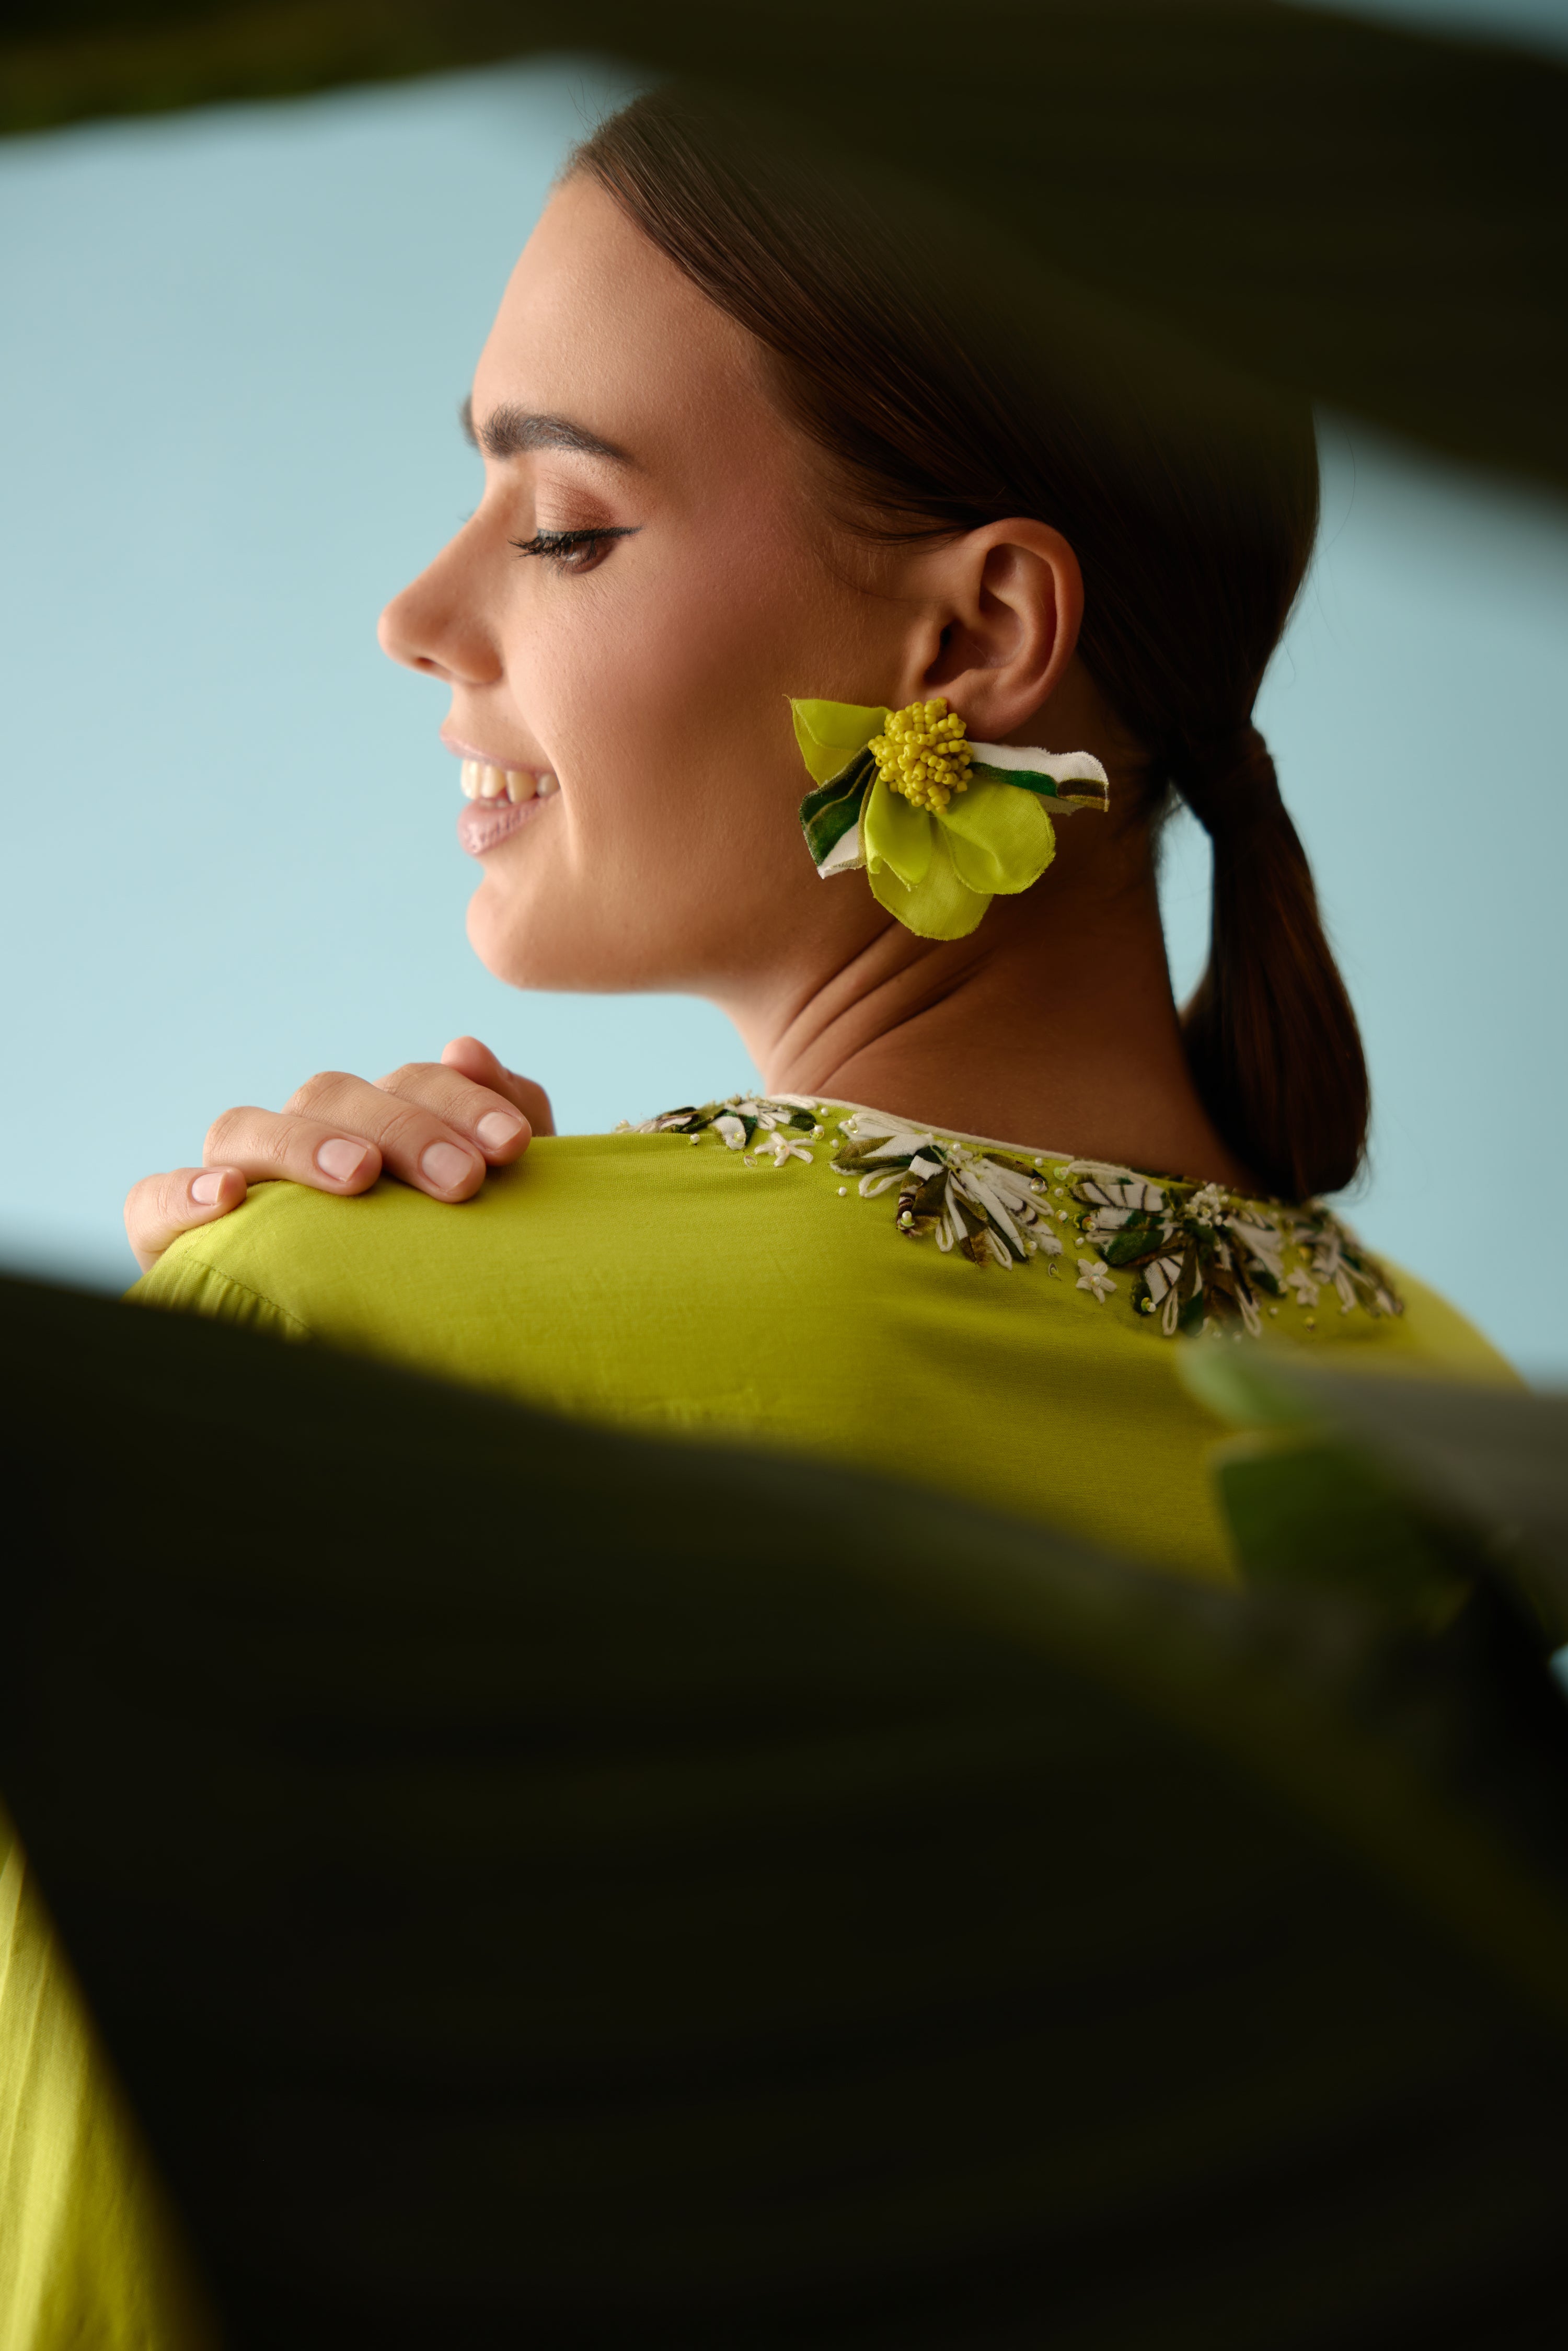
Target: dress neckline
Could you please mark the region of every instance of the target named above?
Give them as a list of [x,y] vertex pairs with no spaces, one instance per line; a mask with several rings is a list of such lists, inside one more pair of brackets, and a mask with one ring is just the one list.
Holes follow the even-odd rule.
[[1344,1314],[1398,1315],[1402,1303],[1377,1261],[1321,1201],[1294,1204],[1251,1199],[1213,1182],[1147,1176],[1118,1165],[995,1142],[818,1095],[739,1095],[699,1107],[688,1105],[617,1131],[721,1144],[747,1170],[815,1164],[823,1146],[841,1198],[894,1194],[894,1225],[907,1239],[935,1238],[938,1250],[1003,1268],[1041,1259],[1051,1275],[1078,1249],[1076,1286],[1103,1307],[1126,1283],[1134,1313],[1155,1317],[1163,1335],[1258,1335],[1292,1298],[1307,1331],[1315,1331],[1318,1297],[1328,1291]]

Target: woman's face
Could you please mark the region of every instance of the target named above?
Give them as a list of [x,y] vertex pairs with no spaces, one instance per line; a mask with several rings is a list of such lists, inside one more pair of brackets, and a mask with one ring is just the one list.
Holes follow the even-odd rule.
[[881,919],[869,893],[817,881],[795,814],[809,782],[794,746],[788,696],[900,701],[912,693],[908,611],[888,580],[873,593],[835,569],[810,450],[769,402],[753,340],[696,291],[591,179],[577,178],[556,192],[517,265],[475,376],[471,412],[486,477],[479,508],[425,572],[386,609],[381,632],[387,652],[452,686],[444,739],[456,755],[557,781],[546,797],[465,804],[465,844],[481,852],[468,935],[486,965],[515,985],[565,988],[684,987],[729,997],[765,964],[856,951]]

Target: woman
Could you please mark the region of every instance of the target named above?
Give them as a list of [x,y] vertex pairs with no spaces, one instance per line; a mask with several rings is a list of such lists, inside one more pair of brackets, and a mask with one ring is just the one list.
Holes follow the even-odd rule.
[[[484,501],[454,541],[382,618],[386,650],[452,690],[443,739],[468,765],[460,832],[482,868],[468,931],[488,967],[521,987],[691,989],[725,1007],[764,1075],[764,1105],[727,1128],[692,1113],[653,1134],[548,1140],[510,1174],[542,1104],[471,1040],[374,1090],[338,1075],[313,1079],[281,1118],[234,1111],[208,1136],[207,1167],[138,1186],[128,1217],[145,1262],[182,1230],[139,1294],[398,1355],[573,1411],[800,1443],[1044,1516],[1161,1565],[1221,1580],[1229,1571],[1204,1469],[1210,1426],[1177,1381],[1176,1331],[1272,1332],[1482,1371],[1490,1351],[1418,1284],[1390,1285],[1307,1200],[1356,1174],[1368,1115],[1362,1049],[1251,704],[1309,559],[1318,497],[1311,421],[1184,372],[1058,294],[1040,332],[963,292],[965,257],[893,232],[874,204],[768,162],[664,99],[602,126],[555,193],[518,266],[475,378],[470,424],[486,460]],[[988,787],[1033,820],[1054,806],[1060,851],[1032,887],[1009,879],[961,938],[901,919],[887,866],[818,878],[797,810],[890,712],[941,700],[980,744],[1081,754],[1109,777],[1109,814]],[[1213,961],[1183,1020],[1172,1003],[1155,883],[1156,827],[1174,782],[1213,836],[1216,864]],[[842,705],[841,737],[803,768],[790,699]],[[968,798],[934,814],[899,804],[942,847]],[[967,1161],[952,1136],[1002,1138],[1012,1150]]]
[[[232,1111],[211,1132],[204,1169],[147,1180],[127,1207],[147,1299],[364,1348],[580,1413],[827,1451],[1056,1522],[1167,1570],[1223,1583],[1232,1571],[1205,1468],[1214,1426],[1179,1383],[1180,1334],[1346,1341],[1372,1358],[1497,1373],[1486,1343],[1418,1284],[1386,1277],[1314,1203],[1356,1174],[1369,1109],[1357,1030],[1251,705],[1309,559],[1318,503],[1311,420],[1209,383],[1060,290],[1040,327],[968,291],[975,258],[920,228],[918,258],[873,200],[835,193],[662,99],[638,102],[588,141],[528,242],[479,363],[470,409],[486,483],[476,514],[382,619],[387,651],[451,688],[444,740],[465,766],[461,838],[481,866],[468,930],[487,967],[521,987],[692,990],[729,1011],[765,1079],[758,1101],[676,1113],[612,1136],[555,1138],[543,1096],[469,1039],[372,1088],[339,1074],[312,1079],[283,1115]],[[1155,883],[1158,822],[1175,786],[1212,835],[1216,872],[1212,963],[1185,1017],[1172,1002]],[[110,2189],[90,2180],[57,2198],[61,2242],[89,2246]],[[73,2252],[81,2339],[133,2339]],[[34,2090],[68,2137],[82,2071]],[[163,2291],[157,2261],[124,2294]]]

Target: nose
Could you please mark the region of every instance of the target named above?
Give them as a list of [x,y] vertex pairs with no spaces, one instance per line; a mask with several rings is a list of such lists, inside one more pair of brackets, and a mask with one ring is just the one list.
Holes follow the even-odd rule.
[[503,674],[499,646],[478,602],[476,581],[463,548],[464,534],[459,534],[423,573],[387,604],[378,624],[378,642],[390,658],[407,667],[454,684],[481,685],[494,683]]

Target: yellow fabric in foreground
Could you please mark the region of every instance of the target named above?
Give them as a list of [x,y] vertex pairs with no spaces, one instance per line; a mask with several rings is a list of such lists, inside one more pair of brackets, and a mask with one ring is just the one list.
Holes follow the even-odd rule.
[[[1222,1431],[1176,1379],[1177,1347],[1132,1311],[1127,1280],[1103,1303],[1076,1285],[1076,1256],[986,1269],[897,1232],[894,1193],[863,1199],[816,1144],[812,1161],[748,1166],[710,1133],[697,1144],[669,1134],[541,1140],[475,1202],[452,1209],[392,1183],[349,1202],[280,1184],[258,1187],[236,1215],[184,1238],[131,1293],[147,1303],[210,1313],[295,1338],[316,1338],[591,1419],[794,1447],[954,1491],[996,1509],[1040,1519],[1171,1572],[1221,1584],[1233,1574],[1207,1473],[1207,1450]],[[14,1848],[0,1876],[0,2351],[194,2351],[208,2340],[145,2167]],[[1512,1376],[1483,1339],[1437,1297],[1407,1280],[1404,1318],[1341,1317],[1328,1296],[1311,1335],[1294,1305],[1281,1309],[1281,1325],[1305,1344],[1339,1341],[1363,1359],[1481,1379]]]
[[217,2343],[189,2276],[183,2250],[107,2062],[99,2049],[8,1823],[0,1813],[0,2347],[7,2351],[197,2351]]

